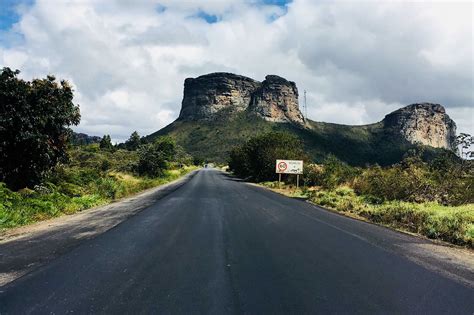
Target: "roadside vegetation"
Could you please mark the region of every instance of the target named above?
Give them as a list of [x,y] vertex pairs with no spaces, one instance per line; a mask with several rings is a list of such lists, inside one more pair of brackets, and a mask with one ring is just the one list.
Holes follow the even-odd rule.
[[98,143],[79,145],[73,143],[74,139],[70,126],[77,125],[80,120],[79,107],[72,103],[73,91],[66,81],[57,82],[53,76],[28,82],[17,78],[19,72],[4,68],[0,73],[0,154],[0,229],[9,228],[79,211],[110,202],[176,179],[194,169],[192,157],[188,154],[169,137],[160,137],[148,142],[135,131],[125,143],[113,145],[109,135],[104,135]]
[[[283,183],[279,184],[276,180],[274,161],[278,158],[285,159],[306,159],[300,142],[294,140],[292,151],[299,154],[284,155],[288,142],[262,141],[262,139],[290,139],[275,135],[266,134],[250,140],[246,143],[233,149],[229,158],[229,167],[236,175],[252,180],[289,196],[303,198],[322,206],[348,215],[428,237],[474,248],[474,169],[472,161],[461,159],[452,152],[447,151],[430,160],[423,160],[423,151],[409,151],[400,163],[384,167],[374,165],[363,167],[353,167],[341,161],[334,156],[329,156],[320,164],[306,163],[303,177],[300,183],[301,188],[296,190],[294,176],[283,176]],[[255,160],[269,161],[266,167],[270,170],[263,175],[248,166]]]
[[145,162],[138,152],[121,149],[108,151],[101,150],[98,143],[85,146],[72,146],[68,151],[70,159],[67,163],[58,165],[44,181],[30,188],[24,188],[17,191],[13,191],[6,187],[6,183],[0,183],[0,229],[9,228],[55,217],[65,214],[72,214],[78,211],[109,203],[115,200],[135,194],[146,189],[172,181],[195,169],[195,167],[178,161],[169,162],[163,160],[158,176],[156,167],[152,165],[142,165],[139,173],[139,166]]

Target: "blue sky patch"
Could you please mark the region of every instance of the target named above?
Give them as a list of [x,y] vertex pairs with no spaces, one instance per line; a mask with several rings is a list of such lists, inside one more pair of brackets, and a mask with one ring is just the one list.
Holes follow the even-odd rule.
[[20,5],[32,5],[35,0],[0,0],[0,30],[7,30],[11,28],[13,24],[18,23],[20,16],[17,11],[17,7]]
[[210,14],[204,11],[200,10],[195,16],[195,17],[200,18],[204,20],[208,23],[211,24],[216,23],[221,19],[216,15]]
[[264,0],[261,2],[265,5],[273,5],[282,6],[282,7],[287,5],[288,4],[292,2],[292,0]]
[[159,4],[158,3],[155,10],[159,13],[162,13],[167,10],[166,6]]

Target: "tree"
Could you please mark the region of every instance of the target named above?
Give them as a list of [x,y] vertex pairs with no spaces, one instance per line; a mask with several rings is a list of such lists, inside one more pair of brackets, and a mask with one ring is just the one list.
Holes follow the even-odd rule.
[[262,181],[275,179],[275,165],[276,159],[292,159],[307,160],[307,155],[305,154],[302,142],[294,135],[284,132],[270,132],[252,138],[242,145],[233,148],[230,153],[229,160],[229,167],[237,176],[244,177],[250,177],[256,181]]
[[113,149],[113,145],[112,144],[110,135],[104,135],[101,140],[99,144],[99,146],[101,150],[106,150],[111,151]]
[[156,140],[153,143],[142,145],[137,150],[139,159],[137,165],[136,169],[139,175],[143,175],[153,177],[157,177],[162,175],[164,171],[168,168],[170,162],[174,160],[176,152],[176,145],[173,139],[169,137],[161,137]]
[[63,80],[58,83],[54,76],[49,75],[44,79],[35,79],[30,82],[22,80],[17,77],[20,72],[18,70],[14,71],[9,68],[3,68],[0,72],[0,181],[4,181],[11,189],[19,189],[27,186],[31,187],[40,182],[48,172],[58,163],[67,159],[66,147],[72,132],[69,127],[78,124],[80,120],[79,106],[73,104],[73,90],[69,83]]
[[142,143],[141,139],[137,131],[135,131],[130,135],[129,139],[125,142],[125,147],[128,149],[126,150],[134,151],[138,149],[138,148]]

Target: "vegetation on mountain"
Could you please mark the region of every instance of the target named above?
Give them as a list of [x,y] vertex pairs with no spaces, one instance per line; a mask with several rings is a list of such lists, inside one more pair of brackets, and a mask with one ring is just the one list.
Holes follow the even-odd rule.
[[400,161],[409,149],[425,146],[425,158],[431,158],[442,151],[434,148],[453,149],[456,131],[456,123],[448,116],[443,105],[431,103],[417,103],[406,106],[386,115],[384,119],[377,123],[359,126],[353,126],[313,121],[303,117],[299,107],[299,93],[295,83],[275,75],[268,75],[263,82],[236,74],[219,72],[202,75],[196,78],[187,78],[184,83],[184,90],[181,111],[177,120],[146,138],[151,139],[157,136],[170,135],[191,154],[197,159],[212,162],[225,163],[232,147],[244,143],[254,135],[271,131],[286,131],[295,135],[302,141],[311,160],[320,164],[328,155],[334,155],[339,159],[353,166],[362,166],[369,164],[389,165]]
[[68,138],[71,134],[70,126],[79,124],[80,119],[79,107],[73,103],[73,91],[68,81],[57,82],[53,75],[43,79],[36,79],[30,82],[18,78],[19,71],[14,71],[9,68],[3,68],[0,73],[0,180],[6,183],[10,188],[15,189],[38,184],[59,162],[64,162],[67,158],[66,149],[68,142]]
[[424,159],[431,159],[445,150],[410,143],[391,130],[384,129],[382,123],[359,126],[352,126],[318,122],[307,120],[311,128],[302,128],[294,124],[269,122],[250,113],[243,112],[227,116],[225,112],[222,112],[211,121],[177,120],[159,131],[146,137],[148,141],[160,136],[169,135],[190,154],[199,160],[220,163],[226,163],[230,152],[234,146],[242,144],[255,135],[276,131],[291,133],[300,139],[310,160],[316,163],[322,163],[329,155],[333,155],[352,166],[364,166],[368,164],[390,165],[399,162],[408,150],[423,147]]

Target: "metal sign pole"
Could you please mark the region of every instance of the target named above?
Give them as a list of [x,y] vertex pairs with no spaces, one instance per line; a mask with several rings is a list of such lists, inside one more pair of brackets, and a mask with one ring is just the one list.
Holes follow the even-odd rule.
[[299,186],[299,174],[297,174],[297,175],[296,179],[297,177],[296,182],[296,187],[298,190]]
[[279,173],[279,188],[281,188],[281,173]]

